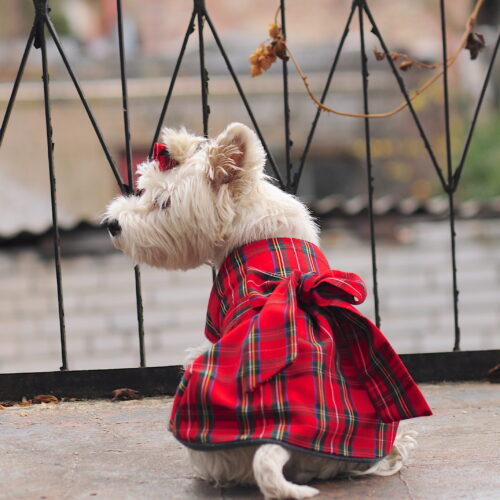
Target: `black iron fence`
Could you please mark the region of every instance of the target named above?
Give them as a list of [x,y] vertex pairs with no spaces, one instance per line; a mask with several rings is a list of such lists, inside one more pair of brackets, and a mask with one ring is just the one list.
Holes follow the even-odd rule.
[[[455,196],[467,158],[469,148],[494,65],[500,41],[500,34],[492,46],[491,57],[477,101],[459,160],[455,164],[451,152],[448,73],[448,63],[442,64],[443,112],[445,121],[446,159],[444,166],[438,161],[425,129],[416,111],[409,92],[381,32],[367,0],[353,0],[349,13],[326,79],[320,102],[324,103],[329,93],[352,21],[357,16],[359,24],[360,62],[360,75],[363,91],[363,112],[367,187],[375,314],[375,322],[380,325],[378,282],[377,277],[377,245],[373,207],[374,199],[374,182],[372,162],[370,121],[369,78],[365,40],[366,25],[377,38],[438,178],[442,190],[448,198],[448,215],[450,235],[450,264],[453,278],[450,301],[454,311],[453,353],[418,354],[402,356],[417,379],[428,380],[476,378],[484,374],[486,369],[500,361],[500,351],[487,351],[459,353],[460,347],[459,284],[457,280],[455,217]],[[56,373],[24,375],[21,379],[15,375],[1,375],[4,397],[40,391],[64,392],[69,386],[73,395],[100,395],[108,384],[124,385],[128,380],[130,385],[141,386],[146,394],[173,390],[178,374],[177,367],[153,368],[146,370],[110,370],[90,372],[68,372],[63,284],[53,151],[49,70],[45,37],[50,35],[71,79],[120,189],[124,194],[133,192],[133,177],[126,62],[122,14],[122,0],[117,0],[118,36],[123,113],[124,140],[127,166],[127,179],[122,178],[58,35],[50,16],[49,0],[34,0],[34,19],[2,122],[0,133],[0,148],[6,131],[29,54],[33,46],[41,55],[47,150],[51,197],[54,256],[60,331],[61,369],[66,375]],[[319,107],[312,122],[305,146],[297,162],[292,161],[288,80],[289,61],[282,60],[285,165],[278,165],[267,143],[210,15],[210,10],[203,0],[194,0],[192,11],[160,113],[154,136],[151,140],[150,155],[165,120],[189,39],[193,36],[198,36],[201,104],[204,135],[208,135],[210,113],[208,72],[205,66],[205,34],[209,31],[223,59],[251,122],[267,153],[269,167],[280,187],[295,194],[307,163],[308,154],[322,113]],[[135,267],[135,275],[140,368],[146,368],[146,359],[140,269]],[[439,3],[442,49],[442,61],[448,61],[445,0],[435,0]],[[279,6],[281,30],[286,40],[286,2],[281,0]],[[85,379],[87,389],[81,389]]]

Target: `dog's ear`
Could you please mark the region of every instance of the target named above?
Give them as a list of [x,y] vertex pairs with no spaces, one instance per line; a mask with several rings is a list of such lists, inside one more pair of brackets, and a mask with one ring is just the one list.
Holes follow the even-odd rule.
[[211,184],[216,190],[225,184],[230,184],[237,180],[247,179],[252,180],[262,175],[265,161],[265,154],[262,146],[256,134],[248,127],[240,123],[232,123],[210,144],[208,151],[208,157],[209,163],[208,174]]
[[199,143],[203,141],[203,139],[192,134],[183,127],[179,130],[167,128],[162,128],[161,138],[161,142],[166,145],[171,157],[176,160],[180,164],[182,164],[196,152]]

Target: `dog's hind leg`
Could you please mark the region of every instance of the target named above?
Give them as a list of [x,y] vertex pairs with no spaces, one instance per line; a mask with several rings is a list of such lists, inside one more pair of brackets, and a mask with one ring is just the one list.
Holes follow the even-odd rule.
[[286,480],[283,474],[283,468],[291,456],[290,452],[281,446],[276,444],[264,444],[259,447],[256,452],[253,459],[253,469],[255,480],[266,499],[284,499],[288,498],[299,499],[311,498],[320,492],[316,489],[308,486],[298,485],[292,483]]

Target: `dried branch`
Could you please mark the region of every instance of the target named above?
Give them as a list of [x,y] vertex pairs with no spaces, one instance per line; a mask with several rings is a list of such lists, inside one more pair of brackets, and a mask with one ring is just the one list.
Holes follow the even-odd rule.
[[[364,114],[350,113],[337,110],[325,105],[315,96],[310,87],[307,78],[293,54],[283,35],[282,31],[277,22],[280,6],[275,13],[274,23],[270,25],[269,30],[270,40],[260,45],[250,57],[251,71],[252,76],[258,76],[268,69],[278,58],[285,60],[289,57],[303,81],[304,85],[309,96],[316,106],[321,110],[342,116],[366,118],[383,118],[393,116],[409,106],[406,100],[388,113]],[[455,52],[446,61],[447,69],[453,65],[463,49],[470,50],[471,59],[475,59],[478,53],[485,45],[483,36],[472,31],[476,22],[478,14],[485,0],[477,0],[473,10],[466,23],[465,30]],[[414,66],[430,69],[434,69],[444,66],[442,62],[430,65],[417,61],[406,54],[398,53],[390,53],[391,58],[396,59],[403,58],[399,69],[405,71]],[[409,93],[409,100],[412,101],[424,92],[444,74],[443,68],[417,89]],[[376,60],[381,60],[385,58],[384,52],[375,51]]]

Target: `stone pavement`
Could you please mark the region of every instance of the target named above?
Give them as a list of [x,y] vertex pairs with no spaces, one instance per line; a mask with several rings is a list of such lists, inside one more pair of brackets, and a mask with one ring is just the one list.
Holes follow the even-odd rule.
[[[231,488],[223,489],[212,487],[194,478],[183,449],[165,430],[171,398],[148,398],[143,400],[121,402],[99,401],[70,402],[53,405],[14,406],[0,411],[0,498],[7,500],[79,500],[84,499],[121,500],[262,499],[256,489]],[[435,413],[434,417],[417,419],[410,424],[419,434],[419,447],[401,473],[391,477],[369,477],[315,483],[322,493],[316,499],[411,499],[416,500],[443,499],[500,499],[500,386],[487,383],[421,385],[421,387]]]

